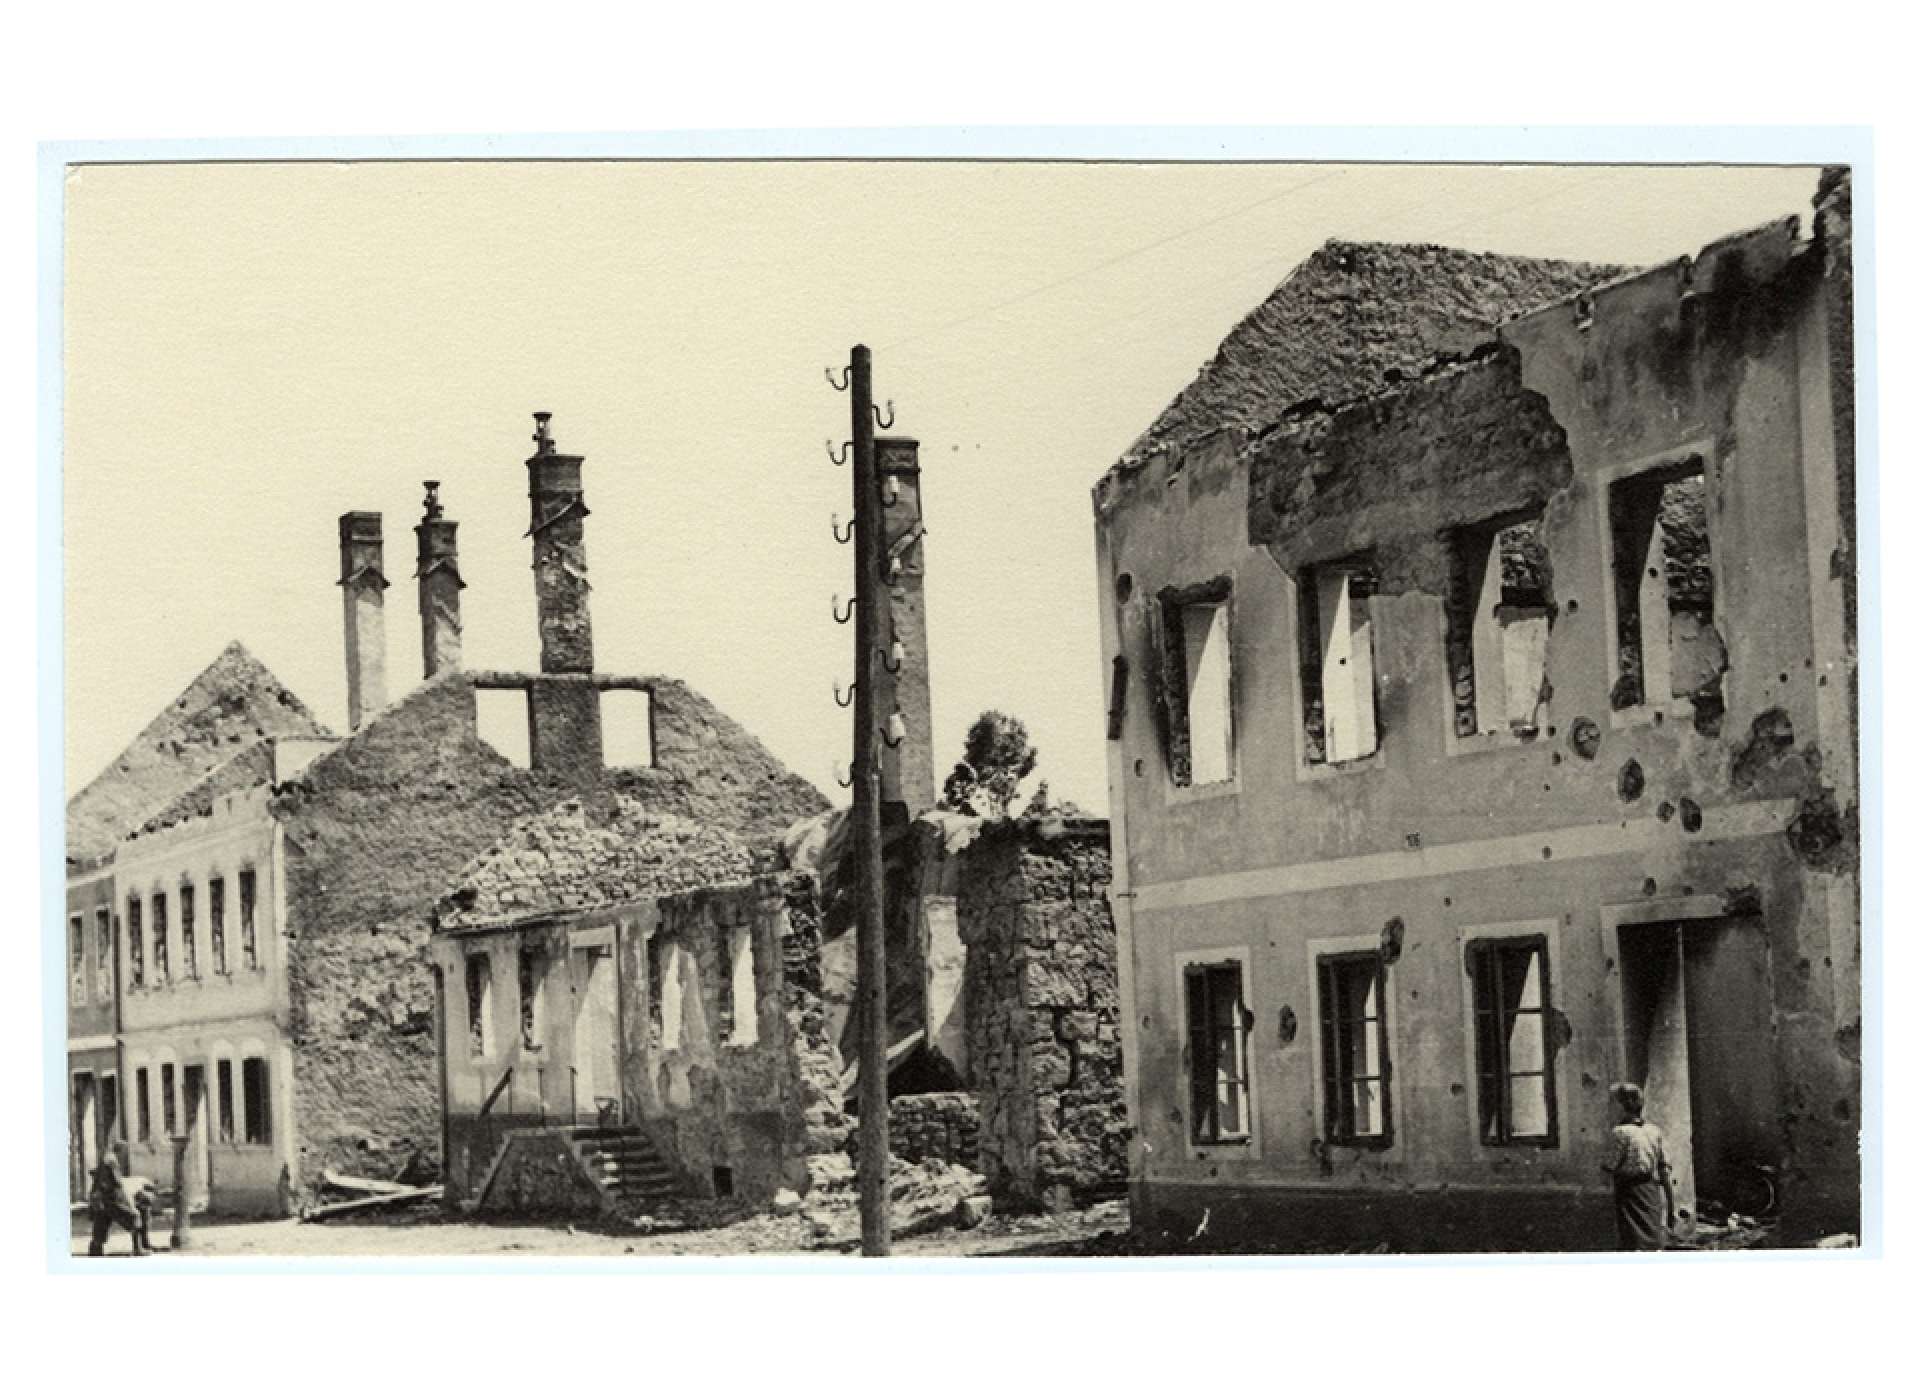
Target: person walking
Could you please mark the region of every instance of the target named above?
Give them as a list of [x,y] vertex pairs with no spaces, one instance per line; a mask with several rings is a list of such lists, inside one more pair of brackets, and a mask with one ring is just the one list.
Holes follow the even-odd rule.
[[103,1154],[93,1173],[88,1200],[91,1229],[89,1256],[104,1256],[107,1241],[114,1226],[118,1225],[128,1231],[134,1256],[143,1256],[149,1252],[143,1218],[136,1209],[133,1195],[123,1177],[115,1154],[110,1151]]
[[1603,1169],[1612,1178],[1619,1249],[1626,1251],[1657,1251],[1666,1247],[1677,1220],[1671,1170],[1661,1129],[1644,1121],[1644,1092],[1638,1084],[1618,1083],[1610,1089],[1621,1119],[1611,1132]]

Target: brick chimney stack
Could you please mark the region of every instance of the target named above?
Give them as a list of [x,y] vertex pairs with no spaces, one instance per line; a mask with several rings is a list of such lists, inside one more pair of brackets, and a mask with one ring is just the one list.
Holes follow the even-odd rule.
[[354,511],[342,515],[338,520],[347,671],[349,727],[358,730],[364,718],[386,705],[385,668],[384,593],[389,584],[383,573],[382,516],[377,512]]
[[528,459],[530,524],[543,675],[529,689],[531,763],[534,768],[586,776],[604,767],[600,693],[591,682],[594,660],[583,522],[588,514],[582,487],[582,457],[558,454],[549,428],[551,413],[536,412],[535,455]]
[[557,454],[549,428],[551,413],[535,413],[537,454],[527,460],[535,579],[541,647],[541,671],[548,673],[592,673],[594,662],[583,523],[588,513],[582,489],[582,457]]
[[881,640],[886,660],[878,675],[882,683],[880,715],[899,715],[905,722],[905,737],[898,747],[882,748],[882,801],[902,804],[910,818],[935,807],[937,796],[931,729],[930,679],[924,595],[924,532],[917,439],[883,436],[875,440],[876,462],[880,482],[887,556],[881,572],[889,591],[892,636]]
[[459,572],[456,521],[444,518],[436,481],[426,481],[422,520],[415,528],[417,539],[417,580],[424,674],[429,679],[446,671],[459,669],[461,662],[460,591],[466,586]]

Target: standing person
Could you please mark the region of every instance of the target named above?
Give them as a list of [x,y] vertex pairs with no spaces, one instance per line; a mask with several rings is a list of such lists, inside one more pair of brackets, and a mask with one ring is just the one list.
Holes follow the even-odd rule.
[[1677,1221],[1671,1170],[1661,1129],[1644,1121],[1644,1092],[1638,1084],[1618,1083],[1610,1089],[1621,1119],[1612,1131],[1603,1168],[1612,1178],[1619,1249],[1631,1251],[1664,1250]]
[[113,1226],[118,1225],[128,1231],[136,1257],[148,1253],[142,1218],[137,1212],[115,1155],[110,1151],[103,1155],[93,1174],[88,1200],[89,1214],[92,1228],[89,1256],[102,1256]]

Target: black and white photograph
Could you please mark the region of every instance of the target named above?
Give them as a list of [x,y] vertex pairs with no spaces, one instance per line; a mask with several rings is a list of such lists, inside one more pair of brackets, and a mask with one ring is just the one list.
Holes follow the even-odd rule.
[[75,1261],[537,1256],[1055,1259],[1856,1250],[1862,1248],[1863,974],[1855,169],[1826,162],[426,159],[71,162],[62,177],[62,493],[65,1223]]

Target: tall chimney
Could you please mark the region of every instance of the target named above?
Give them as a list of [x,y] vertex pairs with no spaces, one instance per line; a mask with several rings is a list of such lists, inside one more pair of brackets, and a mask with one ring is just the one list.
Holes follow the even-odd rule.
[[880,671],[883,722],[895,729],[893,715],[904,723],[904,734],[897,746],[883,748],[881,787],[883,802],[902,804],[909,818],[934,808],[937,796],[931,732],[930,678],[924,596],[924,535],[917,439],[885,436],[875,441],[887,554],[882,572],[890,596],[891,636],[880,639],[885,661]]
[[383,596],[388,583],[383,573],[382,516],[377,512],[354,511],[342,515],[338,521],[347,670],[349,727],[358,730],[364,718],[384,706],[386,699],[385,676],[385,642]]
[[592,680],[594,661],[583,523],[588,513],[582,490],[581,457],[557,454],[549,428],[551,413],[534,413],[536,453],[528,461],[532,548],[541,648],[541,676],[529,686],[530,757],[533,768],[590,780],[602,771],[604,758],[600,695]]
[[457,522],[444,518],[436,481],[426,481],[422,520],[415,528],[418,543],[416,576],[422,631],[423,668],[427,678],[461,667],[460,591],[465,587],[458,566]]
[[582,457],[557,454],[549,429],[551,413],[534,413],[536,453],[526,463],[529,473],[530,523],[541,645],[541,670],[548,673],[591,673],[594,665],[583,522],[588,513],[582,490]]

